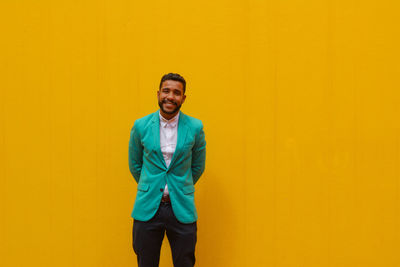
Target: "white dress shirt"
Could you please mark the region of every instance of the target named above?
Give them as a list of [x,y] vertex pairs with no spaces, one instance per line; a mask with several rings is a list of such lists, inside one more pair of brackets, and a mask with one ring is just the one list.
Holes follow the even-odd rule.
[[[179,116],[180,111],[175,117],[174,117],[169,120],[165,119],[159,112],[160,122],[160,143],[161,151],[163,155],[166,166],[169,167],[174,153],[176,148]],[[169,195],[167,183],[164,190],[164,196]]]

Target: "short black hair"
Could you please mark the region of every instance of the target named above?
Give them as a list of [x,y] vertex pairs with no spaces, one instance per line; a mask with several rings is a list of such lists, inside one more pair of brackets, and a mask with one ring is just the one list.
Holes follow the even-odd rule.
[[159,89],[161,89],[162,83],[167,80],[172,80],[177,81],[182,83],[183,87],[183,92],[185,95],[186,86],[186,82],[184,78],[180,75],[176,73],[167,73],[169,74],[165,74],[161,79],[160,86],[159,84]]

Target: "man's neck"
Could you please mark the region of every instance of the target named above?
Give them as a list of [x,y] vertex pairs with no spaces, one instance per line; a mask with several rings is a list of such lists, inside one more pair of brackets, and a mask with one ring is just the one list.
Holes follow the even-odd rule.
[[167,120],[170,120],[176,116],[179,112],[179,110],[176,112],[172,114],[170,114],[164,113],[160,108],[160,113],[163,118]]

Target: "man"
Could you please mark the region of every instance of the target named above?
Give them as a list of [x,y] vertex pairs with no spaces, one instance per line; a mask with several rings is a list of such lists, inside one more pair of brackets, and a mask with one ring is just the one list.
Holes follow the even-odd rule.
[[155,267],[159,266],[160,251],[165,232],[171,247],[174,267],[193,267],[195,263],[195,247],[197,239],[197,214],[194,201],[194,185],[203,173],[205,166],[206,145],[202,122],[182,113],[180,109],[185,100],[186,81],[179,74],[169,73],[162,77],[157,95],[160,110],[135,121],[131,133],[129,145],[129,168],[138,185],[136,199],[132,214],[134,219],[132,235],[133,239],[133,248],[136,253],[139,267]]

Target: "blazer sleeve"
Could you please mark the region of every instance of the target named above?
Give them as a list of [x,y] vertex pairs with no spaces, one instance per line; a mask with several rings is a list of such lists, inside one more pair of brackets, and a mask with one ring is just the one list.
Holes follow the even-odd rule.
[[129,167],[130,171],[137,183],[139,182],[142,168],[143,160],[143,146],[141,142],[140,135],[137,128],[137,123],[135,122],[131,130],[130,136],[128,157],[129,159]]
[[201,124],[200,132],[197,135],[195,141],[195,145],[193,146],[192,155],[192,163],[191,167],[192,171],[193,183],[194,185],[198,180],[204,171],[205,167],[206,151],[206,146],[205,135],[203,129],[203,125]]

